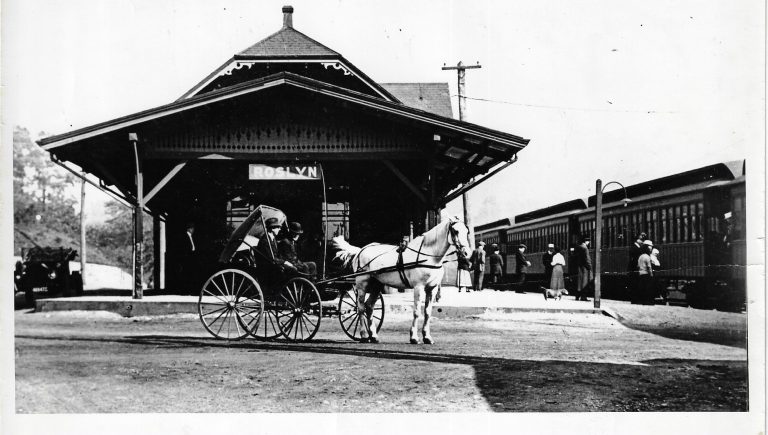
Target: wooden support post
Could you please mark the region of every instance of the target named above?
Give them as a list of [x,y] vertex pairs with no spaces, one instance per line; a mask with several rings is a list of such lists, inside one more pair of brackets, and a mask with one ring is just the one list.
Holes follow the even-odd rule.
[[165,223],[159,217],[155,216],[153,218],[153,261],[154,265],[153,272],[153,281],[155,290],[163,290],[165,286]]
[[137,200],[134,206],[134,262],[133,279],[134,283],[132,295],[133,299],[143,299],[143,185],[141,168],[137,145],[138,139],[136,133],[129,133],[129,140],[133,147],[135,161],[136,175],[136,194]]
[[80,272],[81,278],[81,282],[84,288],[86,281],[86,276],[85,278],[87,259],[86,225],[85,218],[85,206],[86,192],[85,188],[86,184],[84,171],[82,175],[81,192],[80,226],[80,258],[81,268]]

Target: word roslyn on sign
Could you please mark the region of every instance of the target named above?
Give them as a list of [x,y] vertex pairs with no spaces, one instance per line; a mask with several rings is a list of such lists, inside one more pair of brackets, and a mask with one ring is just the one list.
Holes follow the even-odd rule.
[[320,178],[317,165],[296,165],[274,166],[259,164],[249,164],[249,179],[254,180],[258,179],[279,180],[315,180]]

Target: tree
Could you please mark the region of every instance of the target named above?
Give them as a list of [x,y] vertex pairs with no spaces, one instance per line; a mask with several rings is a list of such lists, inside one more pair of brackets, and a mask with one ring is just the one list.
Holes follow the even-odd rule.
[[[73,189],[76,179],[74,175],[59,167],[50,160],[49,154],[32,142],[28,129],[16,126],[13,135],[13,181],[14,203],[14,225],[21,225],[37,224],[56,229],[70,235],[75,235],[79,230],[77,216],[75,207],[77,203]],[[39,214],[40,220],[35,219]]]

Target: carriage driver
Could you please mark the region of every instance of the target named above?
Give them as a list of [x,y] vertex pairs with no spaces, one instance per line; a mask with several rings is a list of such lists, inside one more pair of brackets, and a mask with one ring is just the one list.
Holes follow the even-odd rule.
[[302,262],[298,257],[297,242],[300,236],[303,232],[301,226],[298,222],[291,222],[289,225],[289,231],[286,237],[278,242],[278,246],[277,250],[279,258],[285,261],[288,266],[293,268],[299,272],[314,278],[317,272],[317,268],[315,263],[310,261]]

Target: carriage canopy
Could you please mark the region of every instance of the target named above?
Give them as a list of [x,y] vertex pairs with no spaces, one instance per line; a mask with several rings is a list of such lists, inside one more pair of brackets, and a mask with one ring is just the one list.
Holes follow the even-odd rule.
[[287,216],[280,210],[269,206],[259,205],[233,232],[219,258],[219,262],[225,263],[229,262],[235,253],[247,238],[254,238],[257,240],[266,233],[265,222],[272,217],[277,219],[281,227],[286,224]]

